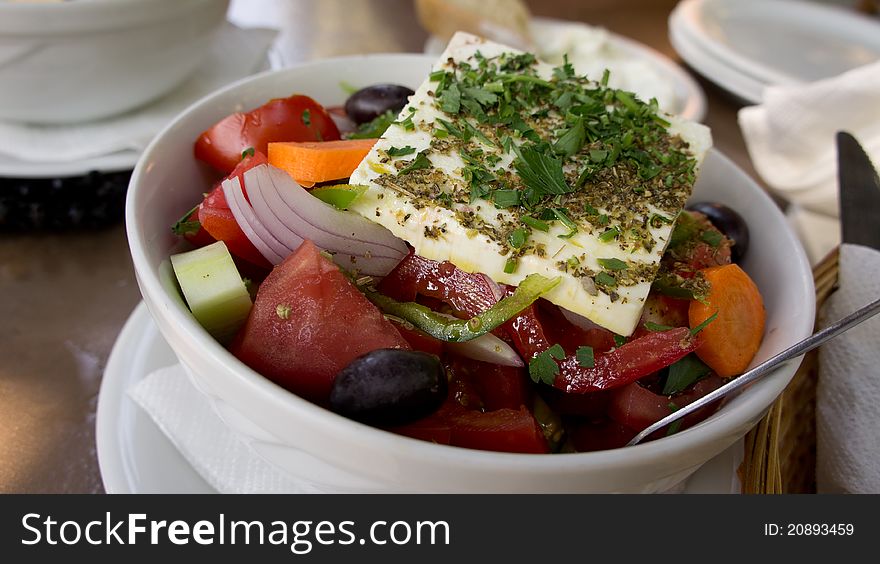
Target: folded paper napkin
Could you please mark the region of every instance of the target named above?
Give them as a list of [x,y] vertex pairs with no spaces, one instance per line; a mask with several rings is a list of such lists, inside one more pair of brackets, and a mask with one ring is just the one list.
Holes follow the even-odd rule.
[[[817,392],[817,485],[819,493],[880,493],[880,317],[874,317],[819,348],[819,380]],[[862,246],[845,244],[840,247],[839,270],[840,287],[829,297],[819,323],[829,325],[880,297],[880,251]]]
[[195,101],[227,84],[261,70],[266,60],[266,53],[278,31],[265,29],[242,29],[228,23],[219,30],[209,54],[190,79],[170,93],[143,107],[121,115],[87,123],[67,125],[33,125],[0,121],[0,153],[26,162],[70,162],[102,156],[124,151],[142,151],[155,135],[177,115]]
[[[178,364],[157,370],[138,381],[128,390],[128,394],[151,418],[200,476],[216,490],[223,493],[323,493],[321,489],[294,479],[265,461],[244,442],[236,436],[215,412],[207,398],[195,388],[181,365]],[[710,472],[678,484],[663,493],[685,493],[687,487],[695,493],[729,493],[741,491],[736,471],[742,459],[742,441],[707,464]],[[725,482],[724,477],[730,477],[730,483]]]
[[880,61],[851,70],[835,77],[808,84],[791,86],[769,86],[764,91],[762,104],[741,109],[738,118],[750,157],[759,175],[776,194],[795,205],[789,211],[789,218],[803,241],[812,261],[817,262],[838,244],[839,228],[826,218],[838,218],[837,174],[835,136],[837,131],[844,130],[853,134],[875,162],[880,162]]
[[313,493],[312,489],[294,480],[259,457],[227,427],[213,409],[208,399],[193,386],[182,366],[178,364],[157,370],[141,380],[128,391],[130,397],[147,412],[158,426],[195,470],[214,488],[221,493]]

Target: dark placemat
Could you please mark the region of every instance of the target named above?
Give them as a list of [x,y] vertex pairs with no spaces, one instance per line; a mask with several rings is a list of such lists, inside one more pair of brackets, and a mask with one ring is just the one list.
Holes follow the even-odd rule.
[[132,170],[116,172],[92,172],[81,176],[57,178],[0,178],[0,232],[55,231],[103,228],[120,222],[124,215],[126,193]]

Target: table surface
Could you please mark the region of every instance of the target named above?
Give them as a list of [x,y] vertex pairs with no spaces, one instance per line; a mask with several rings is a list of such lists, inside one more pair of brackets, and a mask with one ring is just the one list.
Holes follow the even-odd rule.
[[[140,298],[128,251],[123,225],[101,231],[57,234],[0,235],[0,492],[56,493],[61,492],[98,493],[103,491],[95,448],[95,413],[103,369],[118,332]],[[364,52],[420,51],[426,39],[409,0],[251,0],[234,3],[230,15],[236,22],[283,28],[278,42],[288,61]],[[667,37],[667,18],[674,0],[535,0],[529,3],[535,15],[575,20],[597,25],[637,40],[680,62]],[[712,128],[716,146],[755,177],[735,117],[740,104],[708,82],[699,79],[709,101],[705,123]]]

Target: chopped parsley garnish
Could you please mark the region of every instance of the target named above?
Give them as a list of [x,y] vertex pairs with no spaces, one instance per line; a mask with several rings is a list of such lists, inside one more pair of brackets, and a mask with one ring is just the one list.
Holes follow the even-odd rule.
[[609,288],[613,288],[617,286],[617,280],[612,276],[605,272],[600,272],[595,276],[594,280],[597,285],[603,286]]
[[571,191],[565,180],[561,160],[529,148],[515,147],[514,151],[517,156],[514,162],[515,169],[522,179],[528,189],[535,198],[535,202],[539,198],[548,195],[564,194]]
[[417,170],[426,169],[431,167],[431,163],[425,152],[420,152],[408,165],[399,171],[398,175],[404,175]]
[[307,126],[311,126],[311,119],[310,110],[308,109],[304,109],[301,115],[301,120],[303,124]]
[[520,193],[518,190],[508,189],[496,190],[492,193],[493,200],[496,206],[503,208],[507,208],[517,206],[520,204]]
[[620,259],[614,258],[599,258],[597,260],[598,264],[607,270],[617,271],[621,270],[625,270],[628,268],[628,264]]
[[718,315],[718,310],[709,317],[701,323],[695,327],[691,329],[691,335],[694,336],[700,333],[702,330],[716,319]]
[[554,344],[553,346],[535,356],[529,363],[529,373],[532,380],[536,383],[542,382],[552,386],[560,370],[557,361],[565,358],[565,353],[560,344]]
[[653,322],[649,321],[644,323],[644,327],[649,331],[656,332],[660,332],[670,330],[676,328],[671,326],[660,324]]
[[252,147],[247,147],[241,154],[241,160],[244,160],[245,158],[254,156],[256,150]]
[[517,264],[517,258],[511,258],[506,261],[503,271],[507,274],[511,274],[515,272]]
[[722,234],[720,232],[713,229],[708,229],[703,232],[701,236],[701,240],[709,245],[714,248],[718,248],[723,238]]
[[711,369],[700,360],[695,354],[691,353],[674,363],[669,367],[668,372],[662,392],[663,395],[672,395],[683,391],[710,373]]
[[627,343],[627,338],[623,336],[615,334],[613,336],[614,343],[615,341],[615,346],[619,347],[622,346]]
[[576,356],[579,366],[586,368],[590,368],[594,367],[595,363],[594,352],[592,347],[588,346],[579,346],[576,351]]
[[523,228],[518,228],[511,232],[508,237],[508,241],[511,247],[515,249],[520,249],[525,243],[528,237],[528,232]]
[[550,227],[548,223],[544,221],[533,218],[527,215],[523,215],[520,219],[522,223],[536,230],[544,232],[548,232]]
[[603,242],[609,242],[617,238],[620,233],[618,227],[612,227],[607,230],[599,235],[598,239]]
[[391,124],[395,122],[396,116],[389,110],[373,119],[372,121],[361,124],[356,131],[347,135],[346,138],[351,139],[363,139],[378,138],[382,136]]
[[189,219],[199,208],[201,204],[197,204],[178,220],[171,228],[172,232],[177,235],[184,235],[197,233],[201,227],[201,225],[198,219],[190,221]]
[[395,147],[391,147],[385,152],[391,157],[396,157],[408,155],[416,152],[415,148],[410,146],[406,146],[401,148]]

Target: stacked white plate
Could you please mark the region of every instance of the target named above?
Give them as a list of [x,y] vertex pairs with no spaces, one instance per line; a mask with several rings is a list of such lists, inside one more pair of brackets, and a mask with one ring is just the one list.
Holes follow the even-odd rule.
[[880,20],[846,9],[821,3],[792,0],[682,0],[670,15],[669,24],[670,41],[678,53],[691,67],[711,81],[746,102],[760,104],[765,86],[800,84],[834,76],[880,59]]

